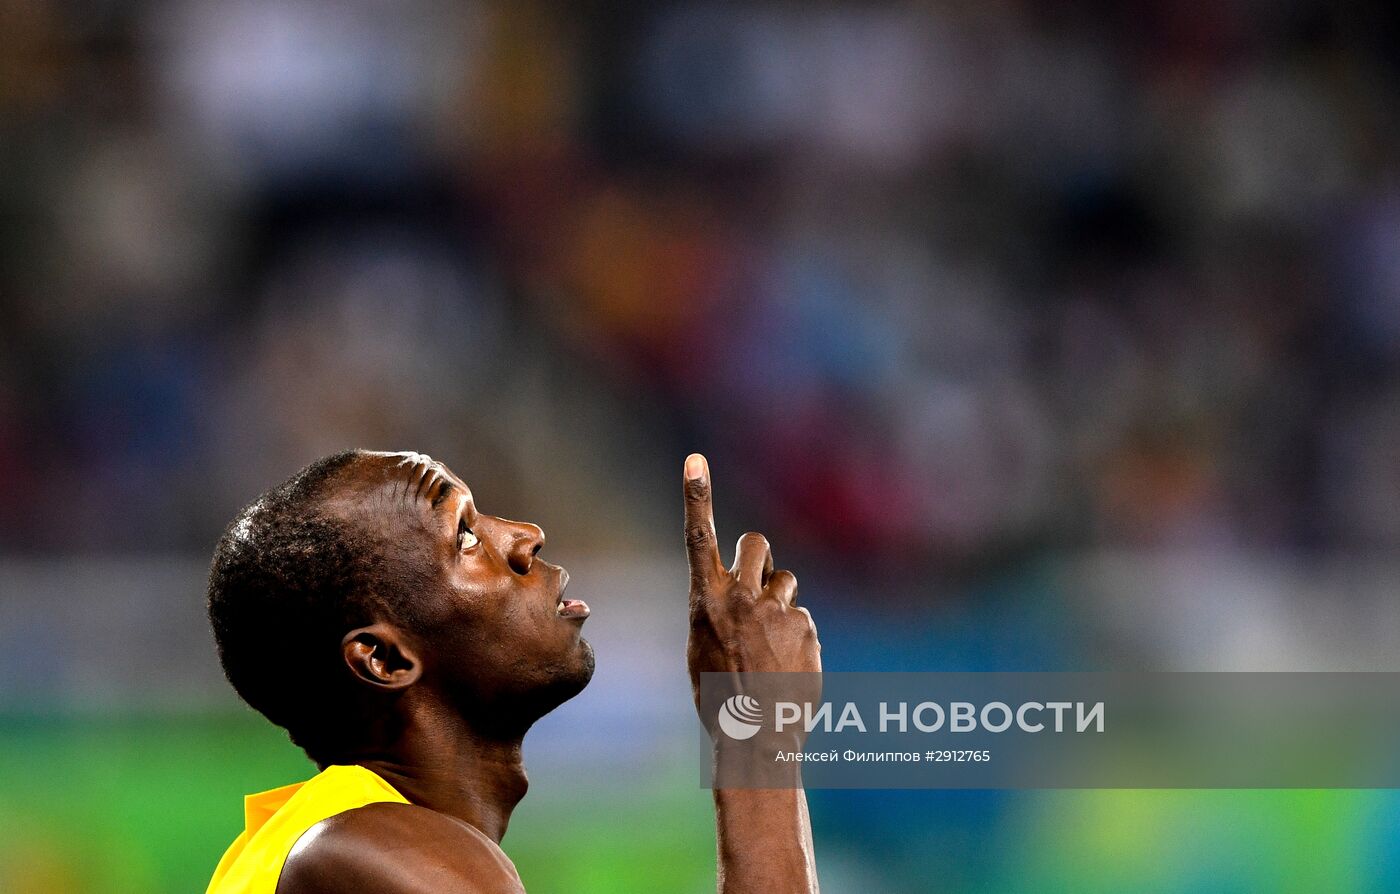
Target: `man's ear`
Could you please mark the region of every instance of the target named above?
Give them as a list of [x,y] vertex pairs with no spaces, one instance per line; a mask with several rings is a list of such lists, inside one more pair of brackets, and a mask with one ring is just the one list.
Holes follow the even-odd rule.
[[421,663],[398,629],[389,624],[378,623],[350,631],[342,640],[342,654],[347,666],[357,679],[382,690],[402,690],[415,683],[421,675]]

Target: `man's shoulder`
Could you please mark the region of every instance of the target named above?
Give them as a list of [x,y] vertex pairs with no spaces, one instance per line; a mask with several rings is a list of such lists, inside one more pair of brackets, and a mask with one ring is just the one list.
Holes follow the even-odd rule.
[[277,885],[277,894],[336,894],[369,890],[391,894],[424,894],[447,891],[469,894],[523,894],[524,890],[513,865],[496,844],[474,827],[460,820],[423,807],[400,803],[385,802],[366,805],[325,819],[304,833],[289,853]]

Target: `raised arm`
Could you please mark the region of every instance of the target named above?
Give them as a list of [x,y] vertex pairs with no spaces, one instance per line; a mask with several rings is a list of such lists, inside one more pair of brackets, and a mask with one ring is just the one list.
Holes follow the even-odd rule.
[[[761,534],[749,532],[740,537],[733,567],[726,570],[720,557],[713,520],[710,472],[703,456],[691,454],[684,466],[685,537],[690,571],[688,663],[697,710],[700,704],[700,673],[708,672],[820,672],[820,647],[810,613],[796,605],[797,583],[793,573],[774,569],[769,543]],[[819,891],[805,792],[797,785],[787,788],[747,789],[714,788],[718,852],[718,889],[721,894],[794,894]],[[723,746],[716,746],[717,773],[731,757]]]

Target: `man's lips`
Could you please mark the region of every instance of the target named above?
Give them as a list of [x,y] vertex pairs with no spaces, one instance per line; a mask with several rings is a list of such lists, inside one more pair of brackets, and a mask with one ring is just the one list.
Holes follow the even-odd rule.
[[556,613],[559,617],[581,622],[590,616],[590,610],[586,602],[581,600],[564,598],[564,593],[569,581],[569,576],[567,570],[561,568],[558,600],[556,606]]
[[590,616],[590,610],[585,601],[574,599],[565,599],[560,602],[556,610],[558,616],[568,619],[581,621]]

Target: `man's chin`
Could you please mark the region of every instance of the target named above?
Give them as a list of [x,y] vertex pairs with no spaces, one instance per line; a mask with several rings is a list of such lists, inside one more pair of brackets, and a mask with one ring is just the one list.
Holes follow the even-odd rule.
[[536,720],[582,692],[591,680],[595,669],[595,658],[592,646],[585,640],[580,639],[575,648],[552,665],[547,681],[526,698],[535,705]]
[[565,680],[561,680],[561,690],[568,693],[560,699],[559,704],[577,695],[585,688],[591,680],[595,670],[595,656],[593,648],[586,640],[580,639],[578,649],[572,659],[572,666]]

